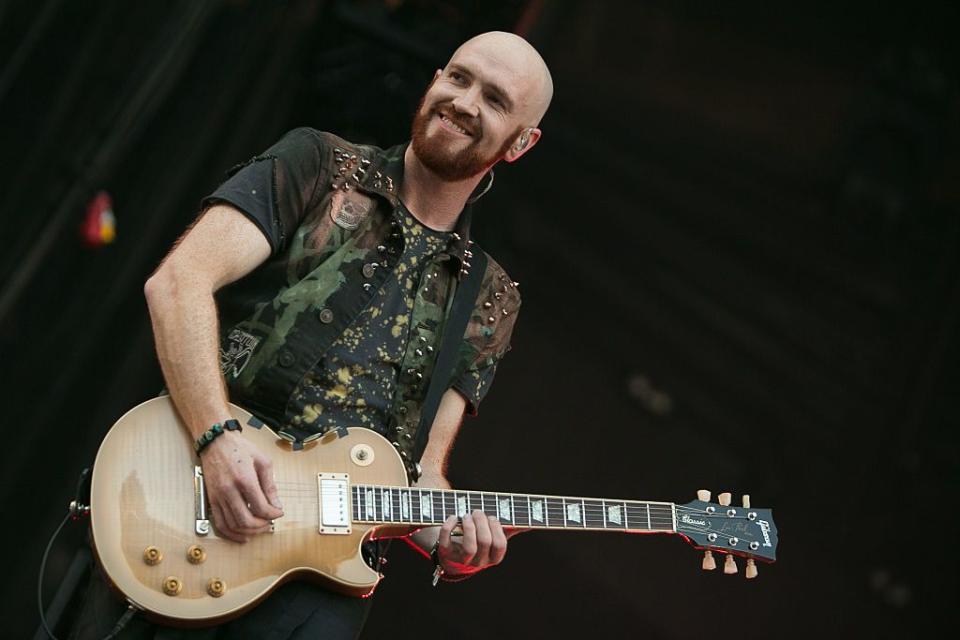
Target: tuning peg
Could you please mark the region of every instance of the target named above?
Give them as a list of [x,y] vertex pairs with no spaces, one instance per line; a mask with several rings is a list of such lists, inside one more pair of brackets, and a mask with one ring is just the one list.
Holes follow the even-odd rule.
[[712,571],[716,569],[716,563],[712,553],[710,550],[705,550],[704,557],[702,563],[702,569],[708,571]]
[[747,493],[742,496],[742,504],[743,508],[748,509],[750,508],[750,497]]
[[711,497],[711,492],[705,489],[701,489],[697,491],[697,496],[698,500],[705,502],[709,502]]
[[730,492],[726,492],[718,494],[717,498],[720,505],[725,506],[730,505],[732,496]]
[[738,568],[734,559],[733,555],[727,554],[724,564],[723,572],[729,575],[738,573]]

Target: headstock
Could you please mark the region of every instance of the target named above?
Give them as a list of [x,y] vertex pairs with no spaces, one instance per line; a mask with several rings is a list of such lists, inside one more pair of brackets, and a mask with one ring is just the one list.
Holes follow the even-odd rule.
[[710,503],[711,492],[701,489],[697,493],[698,499],[683,505],[676,505],[676,531],[697,548],[705,550],[702,566],[703,570],[713,570],[717,567],[714,552],[726,554],[723,571],[727,574],[733,574],[739,571],[733,556],[740,556],[747,559],[745,574],[748,579],[756,578],[757,574],[756,560],[775,562],[778,536],[771,509],[751,508],[749,495],[743,495],[741,508],[731,506],[731,493],[722,493],[717,496],[717,503]]

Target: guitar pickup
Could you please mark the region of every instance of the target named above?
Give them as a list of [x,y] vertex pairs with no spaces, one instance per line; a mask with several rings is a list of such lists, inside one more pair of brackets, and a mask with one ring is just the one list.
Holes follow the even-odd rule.
[[318,502],[320,516],[319,527],[319,534],[347,535],[351,533],[349,474],[318,473],[317,477],[318,483]]

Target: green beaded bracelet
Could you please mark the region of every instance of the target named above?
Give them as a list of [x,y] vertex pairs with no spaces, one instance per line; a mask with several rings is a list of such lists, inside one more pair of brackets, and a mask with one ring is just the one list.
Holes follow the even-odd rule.
[[230,419],[222,423],[215,423],[194,442],[195,451],[198,455],[217,437],[221,435],[226,431],[242,431],[241,427],[239,423],[236,419]]

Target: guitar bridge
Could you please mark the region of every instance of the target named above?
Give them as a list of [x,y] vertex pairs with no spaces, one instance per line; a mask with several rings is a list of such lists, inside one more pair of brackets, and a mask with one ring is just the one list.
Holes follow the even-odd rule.
[[351,533],[349,474],[317,473],[320,518],[319,527],[319,534],[347,535]]
[[208,535],[210,531],[210,522],[207,514],[205,490],[202,468],[199,464],[194,466],[194,487],[195,509],[195,532],[197,535],[204,536]]

